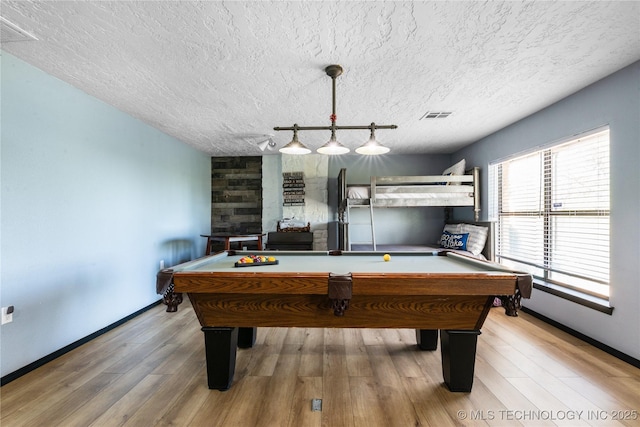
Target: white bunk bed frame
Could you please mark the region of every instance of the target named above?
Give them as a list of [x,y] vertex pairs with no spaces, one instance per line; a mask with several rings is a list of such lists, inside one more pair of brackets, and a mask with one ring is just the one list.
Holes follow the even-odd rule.
[[[473,206],[474,212],[474,220],[479,222],[480,204],[480,191],[479,168],[475,167],[463,175],[398,176],[370,176],[369,198],[349,198],[349,188],[357,185],[347,185],[346,168],[341,169],[338,179],[339,197],[340,198],[338,213],[341,250],[351,250],[351,244],[365,243],[374,245],[372,250],[376,250],[374,215],[374,208],[439,206],[446,207]],[[364,208],[369,208],[371,232],[371,242],[351,242],[349,225],[351,208]]]

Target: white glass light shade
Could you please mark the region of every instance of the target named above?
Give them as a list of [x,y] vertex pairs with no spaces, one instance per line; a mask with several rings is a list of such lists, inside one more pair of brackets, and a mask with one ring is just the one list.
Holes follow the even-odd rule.
[[285,146],[279,149],[279,152],[286,154],[298,155],[302,155],[311,153],[311,150],[298,141],[297,135],[295,132],[292,141]]
[[387,153],[391,150],[389,148],[384,146],[377,142],[373,136],[366,142],[355,150],[357,153],[365,155],[378,155]]
[[322,154],[329,155],[336,155],[349,153],[350,149],[344,146],[344,145],[337,141],[333,134],[329,141],[321,147],[317,149],[317,152]]

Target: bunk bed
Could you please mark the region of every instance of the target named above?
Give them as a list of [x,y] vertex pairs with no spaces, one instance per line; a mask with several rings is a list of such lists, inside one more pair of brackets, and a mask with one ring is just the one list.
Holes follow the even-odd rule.
[[446,207],[453,207],[466,206],[473,207],[475,223],[479,221],[480,206],[479,177],[479,168],[475,167],[468,171],[464,170],[464,159],[445,171],[442,175],[416,176],[370,176],[370,185],[347,185],[347,172],[345,168],[341,169],[338,178],[339,205],[338,210],[339,234],[341,250],[352,250],[352,244],[349,231],[350,211],[354,208],[368,208],[371,228],[371,242],[373,250],[377,250],[375,238],[374,208],[391,208],[437,206]]

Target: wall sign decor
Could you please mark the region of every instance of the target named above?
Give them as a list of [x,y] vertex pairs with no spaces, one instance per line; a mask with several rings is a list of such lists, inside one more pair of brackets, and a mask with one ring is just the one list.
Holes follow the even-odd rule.
[[305,206],[305,193],[304,172],[285,172],[283,175],[283,206]]

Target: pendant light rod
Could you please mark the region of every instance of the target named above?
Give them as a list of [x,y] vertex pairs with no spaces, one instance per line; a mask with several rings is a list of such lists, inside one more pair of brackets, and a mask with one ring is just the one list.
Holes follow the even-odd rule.
[[[333,130],[331,129],[340,130],[365,130],[374,128],[375,129],[397,129],[398,125],[379,125],[372,123],[372,125],[364,126],[308,126],[310,127],[299,126],[295,127],[296,130]],[[289,127],[274,127],[273,129],[276,131],[293,131],[294,127],[293,126]]]
[[332,80],[332,115],[330,116],[332,136],[335,140],[336,120],[337,120],[336,109],[336,78],[343,73],[343,68],[339,65],[331,65],[325,68],[326,74],[330,76]]

